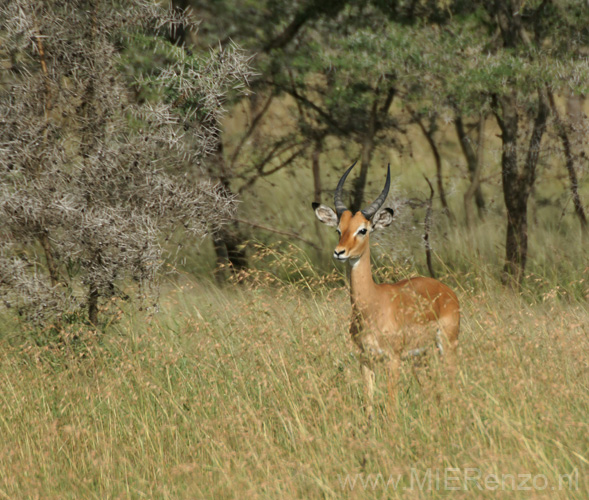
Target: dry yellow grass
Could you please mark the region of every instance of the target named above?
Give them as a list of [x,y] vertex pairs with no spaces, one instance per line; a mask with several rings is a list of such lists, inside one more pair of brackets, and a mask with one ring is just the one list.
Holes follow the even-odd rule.
[[[385,405],[386,387],[377,373],[376,419],[366,433],[359,365],[348,334],[349,299],[340,275],[315,275],[307,262],[292,262],[292,254],[267,250],[263,258],[272,263],[271,272],[251,271],[237,284],[220,287],[186,281],[166,290],[161,312],[149,321],[139,315],[110,326],[103,335],[84,334],[84,340],[42,347],[13,329],[3,330],[0,357],[0,498],[446,498],[586,498],[589,493],[589,315],[586,302],[554,293],[517,295],[480,276],[447,276],[443,279],[455,284],[463,305],[459,374],[450,381],[434,354],[419,366],[404,364],[397,407],[393,412]],[[587,269],[577,279],[587,279]]]

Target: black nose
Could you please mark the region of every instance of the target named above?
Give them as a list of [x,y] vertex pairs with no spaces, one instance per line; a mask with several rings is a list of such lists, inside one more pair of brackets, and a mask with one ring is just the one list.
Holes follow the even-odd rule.
[[339,256],[344,254],[345,252],[345,250],[342,250],[338,252],[337,250],[334,250],[334,254],[336,257],[340,257]]

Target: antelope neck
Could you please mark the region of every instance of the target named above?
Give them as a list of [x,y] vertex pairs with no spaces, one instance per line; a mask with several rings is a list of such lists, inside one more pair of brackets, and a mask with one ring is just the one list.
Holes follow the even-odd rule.
[[351,263],[350,278],[350,288],[352,305],[362,310],[363,309],[370,306],[371,296],[375,290],[375,284],[372,277],[370,257],[370,249],[368,245],[367,248],[356,262]]

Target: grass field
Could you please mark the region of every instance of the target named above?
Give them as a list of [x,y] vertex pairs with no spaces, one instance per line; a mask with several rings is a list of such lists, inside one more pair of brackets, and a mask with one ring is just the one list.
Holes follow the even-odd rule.
[[[331,258],[336,232],[317,225],[310,207],[314,190],[309,159],[305,155],[271,176],[261,175],[239,197],[240,230],[256,241],[248,245],[252,268],[222,286],[211,280],[214,258],[210,238],[196,248],[178,232],[180,246],[166,250],[180,257],[180,273],[163,286],[159,312],[150,314],[131,303],[110,302],[100,313],[105,322],[97,332],[79,319],[61,332],[24,323],[10,311],[0,310],[0,499],[267,499],[506,498],[589,499],[589,241],[580,235],[558,137],[546,137],[529,206],[530,240],[526,280],[519,291],[502,286],[499,280],[504,256],[505,215],[500,166],[503,147],[494,118],[488,117],[481,184],[486,202],[485,217],[473,231],[464,228],[463,197],[470,180],[453,123],[439,123],[435,137],[443,163],[443,182],[454,219],[450,221],[440,211],[440,192],[434,199],[434,266],[440,278],[456,291],[461,303],[462,316],[458,370],[450,376],[434,353],[416,363],[404,363],[395,406],[387,403],[386,382],[378,369],[374,421],[367,426],[358,354],[349,337],[350,302],[343,268],[335,268]],[[373,241],[377,280],[394,281],[425,272],[422,238],[424,202],[429,192],[423,174],[434,180],[433,152],[397,98],[394,113],[405,132],[392,134],[375,149],[364,194],[372,201],[381,191],[388,162],[394,176],[388,202],[397,210],[394,225]],[[274,141],[298,130],[300,115],[291,99],[275,98],[272,108],[236,158],[231,187],[236,193],[247,184]],[[345,168],[361,155],[360,146],[339,137],[327,137],[320,156],[323,203],[331,203],[334,188]],[[223,123],[224,155],[229,160],[254,116],[245,98]],[[584,134],[580,130],[575,140],[580,197],[588,206],[589,186]],[[268,173],[285,159],[286,153],[266,166]]]
[[260,259],[273,264],[242,276],[242,282],[222,286],[181,277],[164,290],[160,312],[149,319],[140,313],[108,314],[111,322],[100,335],[83,329],[79,338],[69,335],[60,343],[43,344],[43,334],[3,321],[0,349],[0,498],[191,498],[495,498],[587,498],[589,494],[589,316],[586,297],[589,269],[571,270],[557,282],[546,267],[535,265],[546,273],[529,276],[530,286],[520,294],[506,290],[480,266],[473,272],[450,273],[442,278],[457,290],[463,310],[459,372],[450,380],[434,355],[420,365],[404,364],[397,407],[386,406],[386,384],[377,373],[376,418],[367,432],[363,409],[362,385],[357,354],[348,337],[349,299],[341,273],[318,274],[304,257],[293,259],[294,251],[259,250]]

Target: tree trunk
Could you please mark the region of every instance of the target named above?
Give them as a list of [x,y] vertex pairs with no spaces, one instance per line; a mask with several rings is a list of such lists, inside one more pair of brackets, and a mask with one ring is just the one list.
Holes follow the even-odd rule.
[[510,275],[516,283],[520,283],[523,276],[527,255],[527,194],[522,188],[519,176],[517,160],[517,137],[519,121],[515,105],[515,97],[504,98],[501,104],[502,118],[501,126],[503,147],[502,156],[502,179],[504,199],[507,212],[506,252],[506,259],[503,280],[506,284]]
[[443,186],[442,163],[441,156],[433,138],[432,134],[427,133],[426,137],[431,149],[435,159],[436,169],[436,177],[437,181],[438,191],[440,195],[440,201],[442,205],[443,212],[447,215],[449,219],[453,220],[453,216],[450,210],[446,199],[444,185]]
[[53,253],[47,232],[43,232],[39,239],[45,255],[47,267],[49,273],[51,284],[54,288],[58,284],[59,280],[59,274],[55,262],[54,258]]
[[505,284],[508,280],[509,276],[513,277],[516,282],[520,281],[527,255],[527,200],[524,200],[524,194],[519,185],[517,157],[517,138],[519,119],[517,112],[515,95],[501,98],[501,100],[497,99],[498,103],[494,110],[499,125],[502,132],[502,179],[504,199],[507,211],[506,252],[506,262],[502,279]]
[[94,283],[91,283],[89,287],[88,304],[88,318],[91,325],[98,326],[98,305],[99,293]]
[[547,98],[539,90],[538,95],[538,112],[534,122],[526,158],[521,173],[518,168],[517,155],[517,140],[519,121],[519,117],[517,113],[517,101],[514,94],[494,98],[493,110],[502,133],[503,150],[502,155],[502,179],[504,198],[507,211],[506,254],[506,261],[502,279],[503,283],[521,284],[523,279],[527,260],[528,240],[527,215],[527,203],[536,175],[536,169],[541,141],[545,131],[548,114]]
[[213,235],[213,243],[216,256],[216,262],[217,268],[215,272],[218,281],[224,281],[228,276],[228,274],[245,269],[248,263],[245,247],[245,239],[242,234],[237,223],[233,222],[232,224],[223,227]]
[[[240,232],[238,224],[235,222],[230,225],[221,227],[213,236],[213,241],[217,264],[217,268],[216,275],[218,280],[223,281],[227,276],[225,270],[230,269],[231,271],[240,270],[247,267],[247,255],[245,249],[245,240]],[[233,195],[230,185],[231,173],[225,162],[224,155],[224,149],[222,140],[219,140],[215,153],[215,160],[210,162],[209,175],[212,179],[218,179],[228,194]]]
[[481,115],[478,125],[478,129],[477,146],[476,150],[472,147],[471,142],[466,133],[461,115],[457,114],[455,118],[455,126],[463,154],[465,157],[469,173],[470,184],[463,197],[463,201],[466,223],[468,228],[472,228],[474,224],[474,217],[472,211],[472,199],[474,198],[479,218],[483,218],[485,203],[480,182],[480,175],[482,170],[484,146],[484,135],[485,117]]
[[471,173],[471,183],[464,196],[465,213],[467,214],[467,223],[471,228],[473,224],[472,219],[468,221],[468,214],[471,213],[467,208],[472,206],[471,202],[473,197],[474,196],[479,218],[482,219],[484,214],[485,204],[481,188],[480,178],[482,170],[484,149],[484,133],[485,121],[484,117],[481,117],[478,129],[478,139],[476,157],[476,162],[474,166],[474,170]]
[[420,116],[408,107],[410,112],[426,139],[434,157],[436,168],[436,177],[439,195],[443,211],[450,220],[454,219],[447,202],[443,183],[442,168],[442,163],[441,156],[433,137],[433,132],[427,128],[425,126]]
[[220,283],[225,282],[228,277],[229,261],[227,249],[225,241],[219,233],[215,233],[212,239],[216,257],[216,265],[214,273],[216,280]]
[[527,259],[527,247],[528,243],[527,224],[527,199],[525,202],[512,192],[513,197],[508,204],[506,196],[507,218],[506,247],[506,262],[504,268],[504,273],[502,280],[504,284],[510,283],[510,277],[514,284],[520,285],[523,280]]
[[578,190],[578,180],[574,163],[574,159],[571,145],[566,127],[561,118],[554,100],[554,97],[551,91],[547,90],[547,94],[551,109],[554,117],[554,121],[557,133],[562,142],[565,159],[565,164],[569,178],[571,195],[575,211],[580,223],[583,234],[587,234],[588,228],[587,220],[584,209]]
[[353,213],[363,209],[364,199],[364,195],[367,179],[368,168],[374,151],[375,144],[374,140],[376,132],[378,107],[377,99],[375,97],[371,111],[370,121],[369,126],[362,143],[361,162],[360,171],[353,184],[353,188],[352,199],[350,207]]

